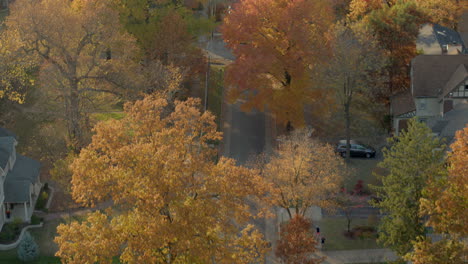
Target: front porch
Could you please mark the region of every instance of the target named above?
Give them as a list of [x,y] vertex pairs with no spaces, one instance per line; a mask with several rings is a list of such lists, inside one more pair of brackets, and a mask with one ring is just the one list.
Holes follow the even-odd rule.
[[30,222],[31,217],[34,211],[34,207],[35,201],[33,203],[29,202],[10,204],[5,204],[4,208],[11,208],[8,210],[3,211],[3,219],[4,217],[6,223],[11,222],[12,222],[16,219],[21,219],[23,223],[24,222]]

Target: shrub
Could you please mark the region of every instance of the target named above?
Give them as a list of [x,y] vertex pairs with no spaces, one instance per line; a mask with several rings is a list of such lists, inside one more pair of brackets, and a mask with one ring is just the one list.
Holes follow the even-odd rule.
[[10,242],[15,239],[16,235],[15,231],[10,224],[6,224],[2,229],[2,230],[0,233],[0,241],[4,242],[2,243],[6,243]]
[[19,259],[24,262],[32,261],[36,259],[39,255],[39,248],[37,244],[32,237],[29,232],[25,232],[25,233],[18,247],[17,254]]
[[22,224],[23,224],[23,220],[21,218],[17,217],[15,217],[12,222],[11,225],[13,229],[15,232],[19,232],[20,229]]
[[40,224],[40,223],[44,220],[36,215],[32,215],[31,220],[31,224],[34,225]]
[[47,203],[47,201],[49,197],[49,195],[45,188],[43,188],[40,193],[40,194],[36,203],[36,209],[39,210],[43,210],[45,207]]

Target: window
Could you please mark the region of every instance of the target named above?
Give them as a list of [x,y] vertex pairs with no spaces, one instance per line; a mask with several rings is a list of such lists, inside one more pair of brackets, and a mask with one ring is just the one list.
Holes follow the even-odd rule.
[[426,103],[424,102],[420,102],[420,110],[425,110],[426,106]]

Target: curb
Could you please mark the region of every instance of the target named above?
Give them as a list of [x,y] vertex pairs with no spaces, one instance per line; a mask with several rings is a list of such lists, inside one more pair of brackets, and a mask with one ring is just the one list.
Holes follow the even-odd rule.
[[41,224],[35,225],[30,225],[23,228],[18,239],[14,242],[10,244],[0,244],[0,251],[4,251],[13,249],[17,247],[21,241],[23,237],[25,232],[29,229],[34,228],[38,228],[43,227],[43,222],[39,223]]

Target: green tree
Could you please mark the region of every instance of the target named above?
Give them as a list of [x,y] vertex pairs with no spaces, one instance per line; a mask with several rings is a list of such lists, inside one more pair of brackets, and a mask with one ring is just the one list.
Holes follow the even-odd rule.
[[444,147],[438,138],[434,136],[429,128],[415,119],[411,119],[409,123],[408,130],[401,133],[398,137],[390,139],[389,143],[393,145],[383,151],[384,159],[378,166],[387,172],[380,176],[382,181],[382,186],[372,186],[371,188],[375,191],[377,196],[381,198],[381,202],[373,202],[374,206],[378,207],[381,211],[387,215],[382,218],[379,228],[379,241],[392,249],[402,256],[412,250],[411,241],[424,234],[424,227],[423,222],[419,215],[420,198],[430,176],[442,173],[444,162],[443,157],[444,153],[442,150]]
[[449,154],[448,161],[448,173],[444,173],[431,178],[424,192],[424,196],[421,200],[421,204],[420,211],[421,215],[427,217],[426,225],[433,228],[435,232],[442,236],[442,240],[433,243],[431,239],[422,237],[413,242],[415,250],[406,256],[407,260],[411,260],[414,264],[452,264],[463,263],[463,259],[468,255],[468,243],[465,239],[468,235],[468,216],[467,212],[468,204],[468,135],[468,124],[464,129],[456,132],[456,140],[449,148],[453,151]]
[[37,244],[29,232],[26,231],[18,247],[17,254],[18,257],[21,261],[26,262],[32,261],[38,257],[39,255],[39,248]]

